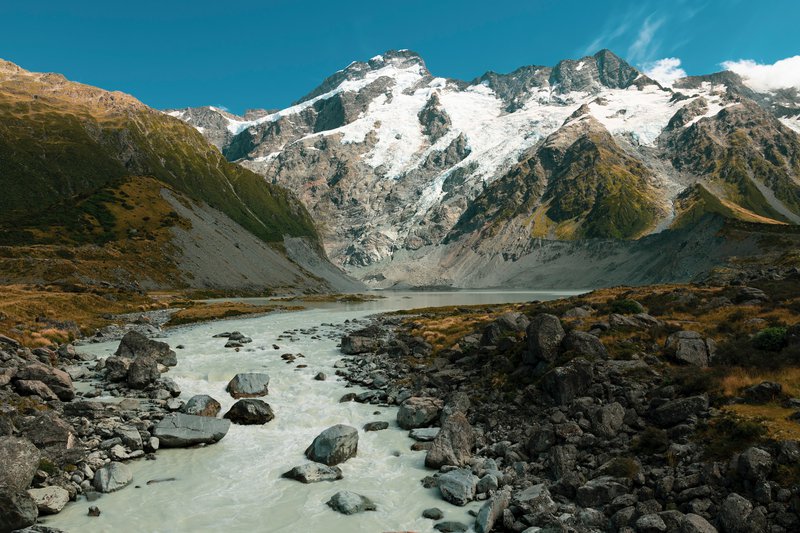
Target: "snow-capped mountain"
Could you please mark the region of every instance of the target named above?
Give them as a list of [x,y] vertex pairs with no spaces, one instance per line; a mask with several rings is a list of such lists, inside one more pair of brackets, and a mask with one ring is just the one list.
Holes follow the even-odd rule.
[[[681,79],[671,88],[664,88],[607,50],[582,59],[561,61],[554,67],[525,66],[509,74],[486,73],[471,83],[433,76],[417,54],[401,49],[352,64],[325,80],[319,87],[287,109],[241,118],[211,107],[169,112],[195,126],[230,158],[295,192],[316,218],[331,260],[370,280],[394,262],[455,253],[463,246],[491,255],[529,248],[533,239],[564,240],[592,238],[633,239],[684,225],[709,211],[746,220],[775,223],[800,223],[800,139],[794,131],[800,123],[796,94],[762,95],[750,90],[735,73]],[[442,258],[425,282],[454,283]]]

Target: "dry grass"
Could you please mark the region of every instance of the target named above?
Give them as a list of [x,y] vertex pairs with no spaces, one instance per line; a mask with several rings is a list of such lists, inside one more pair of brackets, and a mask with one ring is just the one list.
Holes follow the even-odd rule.
[[734,404],[736,405],[724,406],[723,411],[734,414],[738,417],[742,419],[760,423],[766,428],[768,437],[777,440],[800,440],[800,423],[794,421],[788,420],[788,417],[796,411],[796,409],[786,408],[771,404],[769,405],[760,405]]
[[720,379],[720,383],[723,394],[730,397],[739,395],[743,389],[760,383],[766,381],[771,381],[781,383],[784,392],[793,397],[800,397],[800,368],[794,367],[777,370],[745,369],[746,368],[735,367],[727,371],[725,376]]
[[298,307],[291,308],[286,306],[266,305],[256,305],[240,302],[216,302],[210,303],[192,302],[190,306],[175,313],[167,324],[167,326],[174,326],[221,319],[241,316],[271,313],[277,310],[287,310],[298,309]]

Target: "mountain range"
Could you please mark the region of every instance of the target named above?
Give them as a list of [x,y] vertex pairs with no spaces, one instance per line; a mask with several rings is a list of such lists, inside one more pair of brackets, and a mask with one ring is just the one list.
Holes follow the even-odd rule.
[[[677,245],[704,233],[687,231],[709,216],[767,225],[791,226],[800,222],[800,98],[795,90],[757,93],[732,71],[680,79],[670,87],[663,86],[607,50],[576,60],[563,60],[553,67],[525,66],[505,75],[489,72],[469,82],[434,76],[417,53],[401,49],[348,65],[285,110],[249,112],[244,118],[210,106],[166,111],[196,128],[229,159],[296,193],[316,221],[330,259],[357,277],[375,286],[422,285],[487,286],[526,285],[548,272],[560,273],[566,265],[542,250],[557,249],[560,257],[573,257],[591,243],[603,242],[617,265],[600,278],[577,273],[562,281],[613,282],[640,274],[643,266],[630,259],[655,241]],[[686,279],[705,269],[717,250],[711,242],[704,255],[681,257],[684,267],[664,266],[657,277]]]

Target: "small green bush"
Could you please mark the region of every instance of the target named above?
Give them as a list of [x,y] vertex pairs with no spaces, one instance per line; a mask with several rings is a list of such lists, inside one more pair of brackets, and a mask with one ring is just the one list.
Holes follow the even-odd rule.
[[640,303],[631,299],[621,299],[610,302],[610,309],[612,313],[625,314],[635,314],[644,312],[644,309]]
[[786,342],[787,328],[783,327],[769,327],[757,333],[753,340],[753,345],[758,349],[777,352],[786,346]]

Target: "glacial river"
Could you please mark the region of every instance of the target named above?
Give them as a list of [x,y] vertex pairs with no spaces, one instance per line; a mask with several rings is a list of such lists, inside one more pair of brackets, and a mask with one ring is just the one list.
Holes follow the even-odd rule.
[[[419,480],[432,473],[423,466],[425,453],[409,451],[414,441],[395,422],[397,409],[337,401],[346,392],[360,392],[335,376],[334,363],[342,357],[334,340],[324,334],[336,330],[320,324],[335,324],[381,312],[435,306],[504,303],[556,299],[576,292],[493,291],[447,292],[384,293],[385,299],[355,304],[316,304],[307,310],[239,320],[228,320],[169,330],[163,339],[172,346],[185,345],[178,353],[178,365],[168,373],[180,386],[184,402],[196,394],[210,394],[222,404],[222,414],[235,402],[224,390],[229,380],[238,372],[267,372],[271,378],[267,400],[276,414],[274,420],[262,426],[232,426],[221,442],[202,448],[159,450],[155,461],[139,460],[128,463],[135,478],[130,486],[90,503],[81,497],[54,517],[44,517],[44,524],[71,532],[338,532],[433,531],[434,522],[420,517],[423,509],[436,506],[444,511],[445,519],[474,523],[467,510],[480,508],[480,501],[461,508],[443,502],[437,489],[424,489]],[[341,465],[343,480],[308,484],[280,478],[282,473],[307,461],[302,453],[318,433],[339,422],[359,428],[358,455]],[[350,490],[370,497],[379,510],[351,516],[339,515],[324,503],[339,490]],[[238,330],[254,340],[239,352],[224,348],[225,339],[211,337],[218,332]],[[298,334],[295,343],[277,339],[282,331],[318,327],[321,338]],[[116,349],[118,342],[81,346],[82,350],[106,357]],[[366,422],[388,420],[389,430],[365,433],[361,429]],[[285,353],[304,353],[305,357],[287,365],[279,356]],[[100,517],[87,517],[88,506],[97,504],[102,513]],[[328,381],[316,381],[312,378],[320,371],[327,373]],[[147,480],[172,478],[176,480],[147,485]],[[307,368],[297,369],[296,364],[308,364]]]

